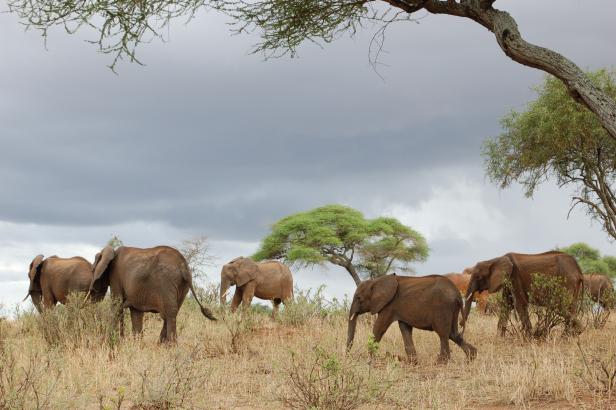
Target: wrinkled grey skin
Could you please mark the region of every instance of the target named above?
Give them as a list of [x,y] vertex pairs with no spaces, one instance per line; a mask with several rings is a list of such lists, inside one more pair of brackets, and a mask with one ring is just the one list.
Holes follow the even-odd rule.
[[[195,293],[192,283],[192,277],[186,261],[179,251],[171,247],[161,246],[146,249],[129,247],[121,247],[115,250],[108,246],[96,255],[93,267],[94,273],[90,289],[101,285],[110,287],[112,297],[119,298],[122,302],[122,309],[126,308],[130,309],[133,333],[138,334],[142,333],[143,319],[143,313],[148,312],[159,313],[164,322],[161,330],[159,342],[175,342],[177,336],[176,331],[176,317],[189,289],[198,303],[204,316],[211,320],[216,320],[210,311],[202,305]],[[121,332],[123,335],[123,321],[121,320]]]
[[235,311],[239,305],[250,306],[253,297],[273,301],[272,317],[275,318],[281,302],[286,304],[293,299],[293,275],[287,266],[277,261],[269,261],[255,262],[249,258],[239,257],[224,265],[221,272],[220,300],[222,305],[226,303],[226,295],[230,286],[235,285],[236,289],[231,304],[231,310]]
[[[583,275],[574,257],[556,250],[537,254],[529,254],[509,253],[500,257],[485,261],[481,261],[471,268],[464,271],[472,276],[466,294],[466,300],[470,300],[474,292],[488,291],[492,293],[502,290],[504,278],[507,278],[511,283],[511,289],[502,295],[509,310],[515,309],[522,324],[524,333],[529,337],[531,332],[531,324],[528,312],[529,296],[532,283],[532,274],[539,273],[548,276],[561,278],[565,287],[572,294],[573,302],[565,319],[565,328],[568,333],[580,327],[576,317],[576,311],[580,304],[583,290]],[[504,336],[509,313],[501,315],[498,326],[499,333]],[[466,303],[461,321],[463,328],[467,320],[470,310],[470,303]]]
[[409,361],[416,362],[416,353],[412,338],[412,328],[435,331],[440,339],[441,348],[438,358],[439,363],[447,362],[450,358],[449,339],[455,342],[464,352],[470,361],[476,357],[476,348],[464,341],[463,337],[458,331],[458,317],[463,304],[460,292],[450,280],[440,275],[433,275],[421,277],[410,277],[398,276],[394,274],[381,277],[377,279],[361,282],[357,288],[350,309],[348,327],[347,350],[351,349],[354,339],[358,316],[367,312],[378,315],[373,327],[374,341],[379,342],[393,321],[398,322]]
[[[34,305],[39,312],[44,308],[51,308],[58,303],[65,304],[70,293],[75,292],[88,292],[93,275],[92,265],[85,259],[81,257],[61,258],[54,256],[45,259],[43,255],[37,255],[30,264],[28,274],[30,283],[27,297],[30,296]],[[93,301],[99,301],[104,297],[106,289],[95,287],[90,294]]]

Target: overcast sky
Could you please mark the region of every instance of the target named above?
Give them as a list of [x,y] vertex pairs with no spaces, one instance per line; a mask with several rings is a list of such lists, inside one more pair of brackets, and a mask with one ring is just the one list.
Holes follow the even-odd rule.
[[[90,260],[114,233],[131,246],[176,245],[183,239],[201,235],[209,237],[218,265],[209,270],[209,278],[217,280],[221,264],[236,256],[252,254],[272,223],[287,214],[331,203],[342,203],[363,211],[367,216],[392,215],[426,235],[432,252],[428,261],[415,267],[418,274],[451,272],[510,251],[534,253],[583,240],[607,253],[616,254],[606,235],[579,210],[566,219],[569,203],[568,194],[547,183],[532,200],[524,198],[518,186],[501,192],[484,178],[480,148],[484,138],[499,134],[499,118],[533,98],[531,87],[541,82],[544,73],[515,64],[502,53],[491,33],[471,21],[445,16],[426,16],[419,24],[403,23],[389,29],[379,78],[367,61],[371,29],[321,48],[311,45],[300,48],[298,57],[266,61],[249,52],[258,39],[255,35],[231,36],[224,17],[215,13],[202,13],[188,25],[178,22],[170,27],[168,43],[155,41],[139,50],[146,67],[121,63],[116,76],[106,66],[111,61],[84,40],[93,38],[88,32],[69,37],[61,29],[51,33],[46,49],[37,32],[25,32],[13,14],[0,15],[0,304],[11,307],[27,294],[27,267],[36,254],[67,256],[82,255]],[[611,0],[498,1],[495,6],[510,9],[526,39],[564,54],[586,70],[616,65],[616,2]],[[341,269],[298,271],[294,281],[304,289],[326,283],[328,296],[341,296],[354,290],[352,279]]]

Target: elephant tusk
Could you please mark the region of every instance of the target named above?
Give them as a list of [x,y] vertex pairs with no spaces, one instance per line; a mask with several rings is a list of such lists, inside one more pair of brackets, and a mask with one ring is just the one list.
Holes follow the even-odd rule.
[[31,294],[29,291],[28,293],[21,302],[24,302]]
[[356,313],[353,313],[349,320],[349,321],[353,321],[357,315]]
[[468,295],[465,300],[467,303],[472,299],[473,295],[473,293],[472,293]]
[[89,290],[86,295],[83,301],[84,303],[87,302],[90,296],[91,292],[91,290]]

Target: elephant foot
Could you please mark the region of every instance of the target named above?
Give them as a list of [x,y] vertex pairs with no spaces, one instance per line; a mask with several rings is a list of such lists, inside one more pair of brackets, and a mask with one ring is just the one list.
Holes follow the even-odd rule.
[[466,349],[464,349],[467,357],[467,359],[469,362],[474,360],[476,358],[477,354],[477,349],[473,346],[469,344],[466,344]]
[[407,355],[407,362],[412,365],[415,366],[419,364],[419,362],[416,354],[412,354],[414,355]]
[[437,357],[437,364],[447,364],[449,360],[449,356],[443,355],[444,354],[439,354]]

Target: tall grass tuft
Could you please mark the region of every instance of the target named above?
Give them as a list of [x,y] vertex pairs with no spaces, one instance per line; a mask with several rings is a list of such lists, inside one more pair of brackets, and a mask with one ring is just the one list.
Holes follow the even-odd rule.
[[70,294],[66,305],[59,305],[51,309],[45,309],[37,319],[38,330],[49,347],[80,347],[93,348],[104,346],[112,348],[118,345],[119,339],[118,329],[121,310],[121,301],[108,297],[97,303],[92,303],[84,300],[84,294]]
[[282,313],[278,316],[280,323],[286,326],[298,327],[313,319],[323,320],[338,316],[343,316],[347,314],[349,310],[349,304],[347,299],[340,301],[335,298],[330,301],[326,299],[323,293],[326,286],[322,285],[315,290],[314,293],[312,289],[305,290],[295,289],[295,294],[293,302],[286,305]]

